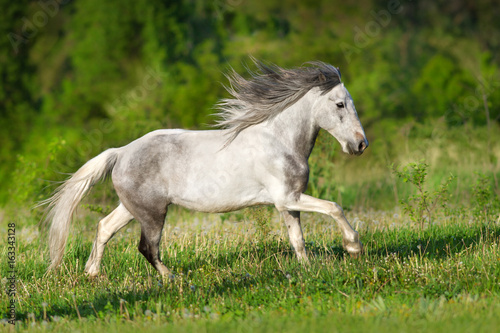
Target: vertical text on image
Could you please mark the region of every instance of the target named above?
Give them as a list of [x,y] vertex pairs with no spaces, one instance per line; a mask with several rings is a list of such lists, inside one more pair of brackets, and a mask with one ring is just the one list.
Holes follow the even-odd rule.
[[15,302],[16,292],[16,236],[16,223],[9,223],[7,233],[7,261],[8,265],[7,276],[7,293],[9,298],[8,313],[8,322],[13,325],[15,324],[16,316],[16,306]]

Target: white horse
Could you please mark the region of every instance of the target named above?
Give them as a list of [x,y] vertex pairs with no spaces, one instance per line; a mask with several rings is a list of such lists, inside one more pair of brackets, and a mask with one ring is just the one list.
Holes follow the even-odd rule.
[[171,274],[159,258],[159,246],[168,206],[173,204],[197,211],[218,213],[236,210],[255,205],[274,205],[282,214],[289,233],[290,241],[300,262],[308,262],[300,221],[300,211],[325,213],[336,220],[342,231],[344,248],[355,257],[363,251],[357,232],[349,225],[340,206],[334,202],[318,199],[305,194],[309,173],[308,160],[320,129],[325,129],[338,140],[344,152],[359,155],[369,145],[350,95],[341,80],[341,74],[337,68],[321,62],[313,62],[306,66],[288,70],[254,60],[258,70],[248,81],[233,71],[227,76],[231,85],[227,89],[233,98],[223,100],[218,104],[221,129],[202,131],[171,129],[153,131],[123,147],[109,149],[89,161],[66,181],[51,198],[45,201],[49,206],[48,220],[52,220],[49,236],[51,263],[49,269],[55,268],[62,260],[73,212],[84,195],[94,184],[110,175],[121,204],[98,223],[97,234],[85,271],[90,276],[97,276],[105,246],[114,234],[135,218],[141,225],[141,237],[138,249],[161,275]]

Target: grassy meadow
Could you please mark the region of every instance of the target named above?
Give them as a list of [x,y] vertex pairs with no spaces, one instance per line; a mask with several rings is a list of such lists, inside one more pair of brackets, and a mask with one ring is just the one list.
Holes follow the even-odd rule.
[[[0,332],[34,331],[51,332],[163,331],[182,332],[325,332],[500,332],[500,219],[500,143],[500,2],[496,0],[457,1],[361,0],[352,1],[254,0],[106,0],[59,1],[0,0],[0,160]],[[109,181],[96,186],[78,207],[61,269],[48,273],[47,226],[42,223],[44,210],[35,203],[48,198],[60,182],[106,148],[122,146],[153,130],[163,128],[210,129],[216,102],[229,96],[222,85],[229,83],[224,76],[231,68],[248,79],[254,69],[251,57],[286,68],[295,68],[317,60],[339,67],[371,144],[361,157],[343,155],[335,139],[322,130],[310,160],[309,194],[341,204],[351,225],[358,230],[366,253],[359,259],[350,258],[342,249],[340,231],[332,219],[315,213],[301,215],[311,265],[299,266],[280,217],[273,208],[259,207],[223,214],[201,214],[173,207],[169,210],[160,249],[163,260],[174,275],[163,281],[137,249],[140,236],[139,223],[133,221],[109,242],[103,258],[101,276],[91,280],[83,273],[99,220],[117,206],[118,199]]]
[[[363,236],[365,255],[360,259],[352,259],[342,251],[339,233],[329,220],[318,215],[304,214],[304,229],[311,262],[310,267],[302,267],[296,261],[280,221],[265,208],[247,210],[248,219],[238,222],[231,222],[178,210],[172,213],[162,241],[162,254],[165,262],[175,275],[169,281],[163,281],[136,249],[139,233],[138,224],[128,226],[110,242],[105,254],[101,277],[90,281],[82,272],[91,248],[91,231],[87,230],[72,238],[61,271],[45,274],[47,255],[43,237],[33,228],[23,229],[19,237],[17,309],[18,328],[42,331],[82,331],[152,329],[178,331],[214,331],[222,329],[241,331],[300,331],[307,328],[319,331],[360,331],[377,327],[393,331],[430,329],[434,331],[495,331],[499,324],[500,304],[499,226],[452,219],[421,231],[404,223],[404,218],[393,212],[348,213],[348,216]],[[264,218],[269,221],[266,225],[257,225],[251,220]],[[2,296],[2,309],[7,306]]]
[[[471,129],[466,139],[461,131],[446,130],[445,135],[425,136],[426,128],[415,126],[409,135],[403,131],[394,132],[390,150],[374,132],[367,154],[353,159],[341,153],[333,139],[322,133],[311,159],[311,175],[309,193],[342,203],[349,221],[360,233],[365,251],[361,258],[353,259],[341,248],[341,235],[334,221],[319,214],[302,214],[302,222],[311,266],[298,264],[279,216],[273,208],[256,207],[225,214],[205,214],[192,212],[176,207],[169,210],[161,244],[162,259],[175,275],[164,281],[137,250],[140,233],[139,225],[134,220],[109,242],[103,259],[101,275],[95,279],[86,278],[83,269],[91,249],[97,221],[109,210],[115,200],[109,183],[97,186],[79,208],[60,271],[47,273],[48,253],[45,228],[37,224],[41,213],[37,209],[14,215],[6,209],[4,219],[16,222],[16,328],[7,323],[8,313],[0,314],[0,330],[61,331],[176,331],[264,331],[375,331],[492,332],[500,327],[500,235],[499,206],[494,174],[498,176],[498,166],[492,161],[500,152],[487,145],[500,135],[495,128],[489,134]],[[419,192],[409,183],[404,183],[388,167],[394,163],[401,171],[408,162],[423,160],[429,164],[424,185],[426,191],[432,194],[451,172],[455,177],[442,200],[437,202],[430,214],[424,213],[424,228],[411,219],[398,200],[417,206]],[[7,271],[7,262],[2,259],[2,293],[0,307],[3,311],[9,306]],[[0,256],[7,259],[7,247],[1,247]]]

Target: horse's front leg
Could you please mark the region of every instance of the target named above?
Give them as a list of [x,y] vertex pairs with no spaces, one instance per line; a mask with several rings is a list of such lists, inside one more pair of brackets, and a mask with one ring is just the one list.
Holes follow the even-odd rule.
[[299,262],[306,264],[309,264],[309,260],[308,260],[305,247],[305,243],[300,222],[300,211],[286,211],[282,211],[283,218],[288,231],[290,242],[296,253]]
[[342,208],[337,203],[315,198],[305,194],[301,194],[298,200],[292,200],[281,203],[280,207],[278,209],[282,210],[313,212],[317,212],[329,215],[335,219],[341,229],[343,237],[343,246],[353,257],[357,257],[363,250],[362,244],[359,238],[359,234],[350,225],[344,215]]

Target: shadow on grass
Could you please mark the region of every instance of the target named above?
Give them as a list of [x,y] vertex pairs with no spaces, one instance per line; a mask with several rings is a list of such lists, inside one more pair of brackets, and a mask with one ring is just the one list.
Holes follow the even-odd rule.
[[[406,227],[404,228],[396,228],[389,230],[381,230],[373,232],[360,233],[360,237],[363,243],[364,249],[364,255],[375,257],[385,257],[389,255],[394,255],[400,258],[404,258],[414,255],[425,256],[428,258],[439,259],[451,256],[469,249],[470,250],[485,243],[490,243],[496,240],[498,241],[500,236],[500,226],[492,223],[488,225],[484,224],[480,224],[469,226],[460,225],[438,226],[433,226],[423,231]],[[306,241],[306,247],[309,254],[315,257],[324,257],[333,256],[338,258],[349,257],[348,253],[344,250],[341,244],[341,238],[336,242],[328,245],[327,251],[323,246],[315,245],[314,239]]]
[[438,226],[434,226],[422,231],[416,231],[409,228],[387,230],[365,235],[366,245],[365,247],[367,254],[382,257],[393,255],[403,258],[414,255],[425,256],[428,258],[441,259],[452,256],[467,250],[472,250],[477,247],[493,242],[500,237],[500,226],[492,224],[488,225],[482,224],[468,226],[460,225]]

